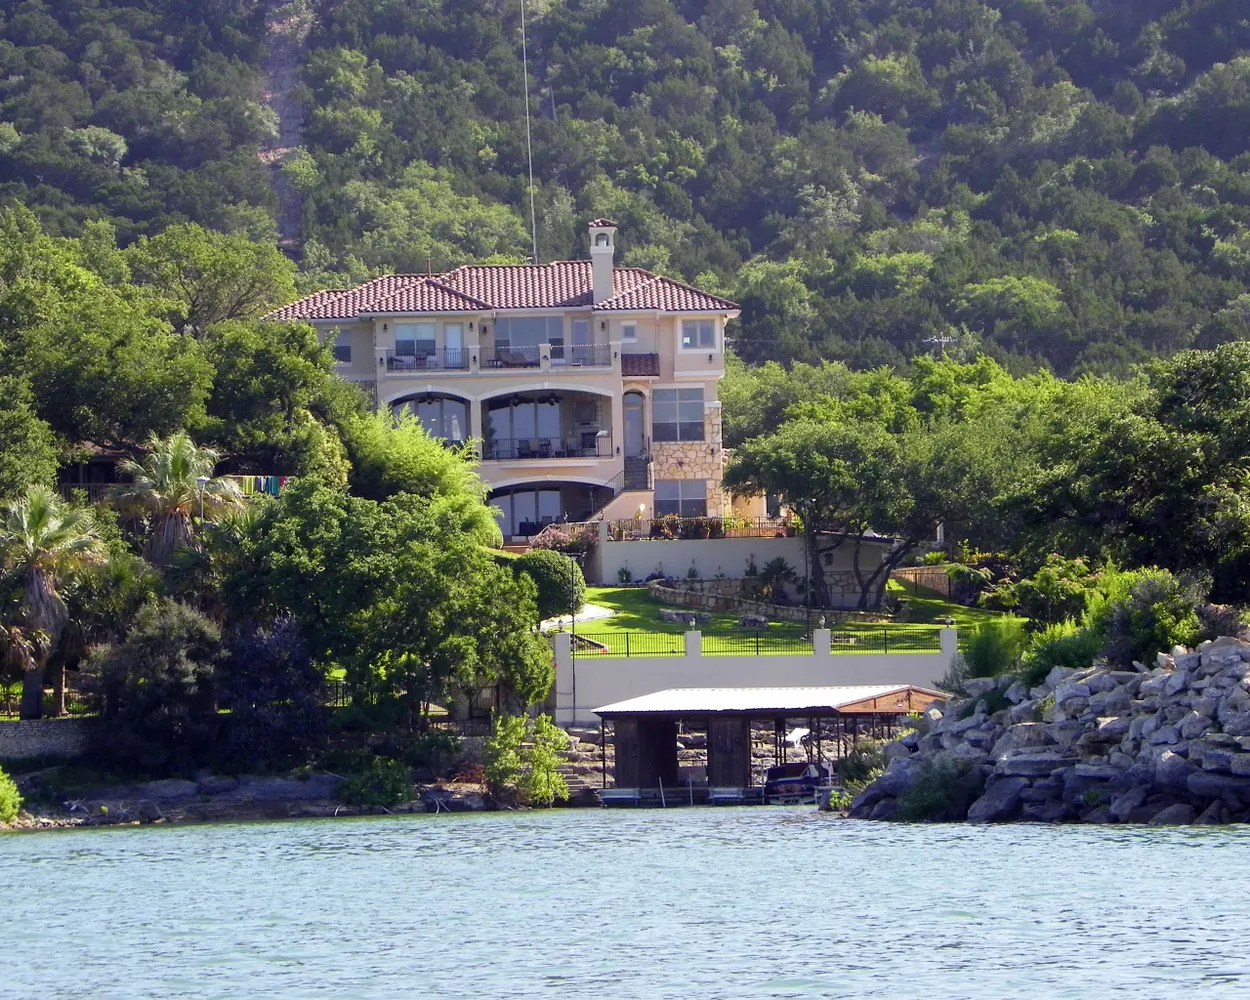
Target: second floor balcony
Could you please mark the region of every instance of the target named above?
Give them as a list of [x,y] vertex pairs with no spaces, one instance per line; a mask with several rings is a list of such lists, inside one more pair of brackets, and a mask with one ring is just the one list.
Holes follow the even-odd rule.
[[577,458],[601,459],[613,457],[613,446],[610,431],[584,431],[569,436],[551,437],[503,438],[485,442],[483,446],[483,459],[496,461]]
[[406,373],[432,371],[467,371],[470,367],[470,350],[466,348],[426,348],[418,347],[412,349],[411,353],[398,353],[393,349],[386,350],[386,368],[388,373]]
[[548,363],[552,369],[593,367],[600,368],[610,368],[613,363],[611,344],[566,345],[559,343],[545,343],[538,345],[515,345],[497,344],[481,347],[480,352],[480,368],[484,370],[543,368]]

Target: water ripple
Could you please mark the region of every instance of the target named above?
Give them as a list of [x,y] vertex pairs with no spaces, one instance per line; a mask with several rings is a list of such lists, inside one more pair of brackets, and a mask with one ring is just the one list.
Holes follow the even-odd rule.
[[51,833],[0,837],[0,998],[293,998],[611,998],[615,1000],[817,997],[947,1000],[1243,997],[1249,980],[1240,931],[1249,909],[1222,873],[1236,872],[1250,837],[1244,829],[906,827],[841,821],[806,810],[753,809],[419,817]]

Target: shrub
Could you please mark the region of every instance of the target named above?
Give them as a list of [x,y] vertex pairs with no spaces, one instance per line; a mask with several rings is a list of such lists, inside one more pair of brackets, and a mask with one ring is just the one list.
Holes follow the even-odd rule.
[[526,735],[526,721],[524,717],[497,715],[492,719],[492,732],[484,743],[485,775],[488,783],[496,793],[515,785],[524,765],[519,751]]
[[554,523],[546,525],[529,543],[532,550],[551,550],[567,553],[585,553],[591,551],[598,543],[598,527],[593,524],[573,524]]
[[1105,622],[1105,652],[1109,659],[1122,666],[1129,666],[1134,661],[1151,662],[1157,652],[1170,650],[1173,645],[1192,645],[1202,630],[1196,609],[1204,602],[1198,587],[1184,583],[1167,570],[1151,568],[1122,575],[1126,578],[1107,597],[1105,605],[1099,609],[1097,617]]
[[1020,679],[1030,688],[1040,684],[1055,666],[1073,669],[1087,668],[1102,650],[1103,638],[1098,633],[1078,626],[1076,622],[1069,620],[1064,622],[1050,625],[1034,635],[1029,649],[1021,661],[1019,672]]
[[227,644],[227,655],[218,672],[218,706],[229,710],[223,743],[218,751],[218,763],[228,770],[284,769],[304,763],[324,740],[328,713],[320,698],[324,677],[314,664],[295,620],[283,617],[269,627],[245,628],[235,633]]
[[1043,566],[1031,577],[1016,581],[1004,581],[983,596],[983,603],[1015,612],[1040,626],[1054,624],[1079,616],[1085,608],[1089,595],[1098,586],[1099,578],[1082,559],[1067,559],[1058,555],[1050,555]]
[[966,818],[968,807],[983,793],[984,779],[979,770],[966,761],[946,759],[922,764],[912,783],[898,798],[897,820],[908,822],[929,822],[956,821]]
[[550,717],[544,714],[539,716],[534,722],[531,736],[531,746],[525,756],[527,767],[516,783],[521,800],[527,804],[542,807],[549,807],[557,800],[564,801],[569,798],[569,789],[564,776],[559,773],[560,755],[568,746],[568,735],[553,723]]
[[839,782],[853,795],[857,794],[878,777],[884,770],[887,763],[883,753],[883,742],[871,739],[860,740],[850,753],[839,760],[837,767]]
[[94,751],[100,761],[147,774],[175,773],[202,765],[209,757],[221,725],[215,702],[216,672],[223,653],[219,630],[209,619],[187,606],[165,599],[145,605],[138,613],[135,625],[122,644],[94,651],[87,666],[105,696],[105,718],[95,734]]
[[361,769],[348,775],[338,791],[338,796],[344,803],[361,806],[390,806],[411,799],[413,792],[413,785],[410,768],[405,764],[394,760],[372,757]]
[[584,604],[586,587],[583,573],[576,561],[555,551],[544,549],[537,549],[525,553],[513,562],[514,572],[527,574],[535,583],[538,593],[537,598],[539,619],[543,620],[560,615],[569,614],[571,609],[580,610]]
[[995,677],[1014,669],[1028,640],[1022,623],[1015,619],[1005,618],[983,623],[975,629],[969,639],[963,654],[968,677]]
[[0,768],[0,823],[11,823],[15,820],[22,801],[16,785],[12,779]]
[[402,752],[403,761],[413,767],[426,767],[436,772],[441,772],[453,762],[460,754],[463,740],[455,733],[436,729],[429,729],[413,735],[408,741]]
[[568,745],[568,736],[554,724],[549,716],[543,714],[531,722],[525,718],[497,715],[493,721],[491,734],[486,741],[484,775],[493,792],[499,794],[514,792],[520,801],[526,804],[545,807],[557,800],[566,800],[569,795],[567,783],[558,770],[560,754]]

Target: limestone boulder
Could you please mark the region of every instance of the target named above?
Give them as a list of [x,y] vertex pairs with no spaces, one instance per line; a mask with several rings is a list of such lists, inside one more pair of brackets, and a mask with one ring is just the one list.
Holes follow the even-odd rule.
[[1020,802],[1020,794],[1029,784],[1029,779],[1025,777],[1003,777],[993,776],[987,781],[984,794],[972,804],[968,812],[968,822],[985,823],[999,822],[1011,819]]
[[1193,739],[1201,736],[1213,725],[1210,718],[1195,711],[1191,711],[1181,719],[1179,726],[1181,736],[1186,739]]
[[971,678],[963,682],[962,686],[964,691],[970,698],[978,699],[985,695],[989,692],[996,689],[998,681],[994,678]]
[[1223,719],[1223,730],[1225,734],[1233,736],[1250,736],[1250,712],[1229,713]]
[[1192,823],[1196,814],[1194,807],[1187,803],[1177,803],[1166,807],[1158,812],[1149,820],[1149,824],[1154,826],[1169,825],[1186,825]]
[[1231,774],[1238,776],[1250,777],[1250,753],[1240,753],[1231,756],[1228,768]]
[[1196,769],[1186,758],[1170,751],[1165,751],[1159,758],[1155,766],[1154,777],[1154,784],[1159,787],[1183,791],[1187,788],[1189,779]]
[[1234,801],[1244,801],[1250,798],[1250,777],[1221,774],[1217,772],[1198,771],[1189,775],[1187,782],[1187,788],[1190,794],[1206,798],[1221,798]]
[[1027,751],[1008,754],[999,760],[996,765],[996,773],[1004,776],[1043,777],[1049,776],[1052,772],[1072,765],[1076,763],[1076,757],[1068,752],[1056,751]]
[[1145,804],[1148,792],[1143,785],[1131,788],[1114,798],[1109,807],[1110,814],[1115,821],[1121,823],[1128,822],[1131,814]]

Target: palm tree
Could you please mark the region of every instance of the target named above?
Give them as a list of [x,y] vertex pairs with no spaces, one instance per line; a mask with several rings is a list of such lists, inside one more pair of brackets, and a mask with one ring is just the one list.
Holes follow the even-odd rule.
[[66,505],[56,493],[43,487],[31,486],[25,496],[6,507],[0,520],[0,564],[15,577],[20,593],[19,604],[22,627],[20,634],[8,627],[6,644],[8,657],[21,663],[23,674],[21,718],[34,719],[41,717],[44,668],[68,621],[68,612],[61,594],[62,583],[81,568],[104,558],[104,548],[96,533],[91,511]]
[[219,455],[211,449],[198,447],[184,431],[164,439],[154,436],[149,443],[149,452],[140,463],[127,459],[119,465],[119,471],[132,477],[134,482],[114,487],[111,498],[120,510],[148,518],[150,522],[149,534],[143,550],[143,557],[154,565],[164,568],[170,565],[177,549],[196,547],[196,514],[203,520],[215,520],[244,506],[243,494],[233,481],[212,476]]

